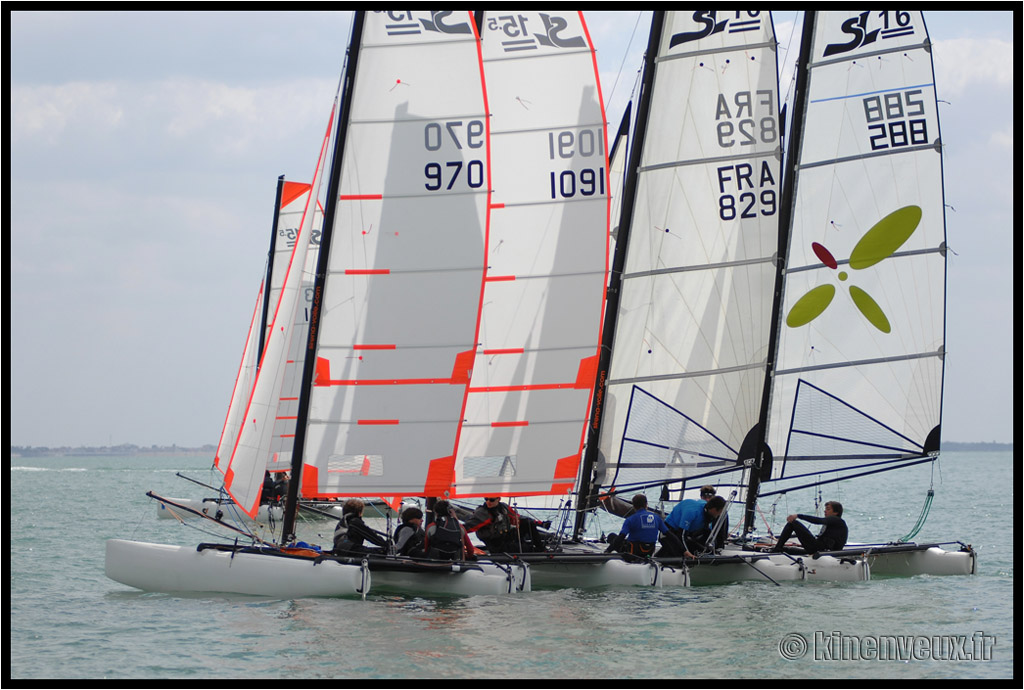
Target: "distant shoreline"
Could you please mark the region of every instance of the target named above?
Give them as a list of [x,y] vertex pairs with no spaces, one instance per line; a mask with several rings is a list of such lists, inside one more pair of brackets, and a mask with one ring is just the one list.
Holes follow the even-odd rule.
[[208,444],[200,447],[156,446],[141,447],[130,444],[118,445],[120,446],[88,447],[54,447],[10,446],[10,457],[79,456],[125,456],[152,455],[213,456],[216,452],[216,446]]
[[941,451],[947,451],[958,452],[962,451],[989,452],[993,451],[1006,452],[1013,451],[1014,445],[1011,443],[981,442],[943,442],[941,445]]
[[[130,444],[108,447],[56,447],[10,446],[10,457],[71,456],[100,456],[175,455],[192,456],[207,455],[212,457],[216,451],[216,446],[208,444],[200,447],[154,446],[143,447]],[[1013,443],[979,442],[943,442],[940,450],[951,452],[1013,452]]]

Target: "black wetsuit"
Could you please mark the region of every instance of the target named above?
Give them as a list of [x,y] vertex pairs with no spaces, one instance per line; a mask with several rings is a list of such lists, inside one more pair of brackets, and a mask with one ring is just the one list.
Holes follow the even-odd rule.
[[824,526],[816,538],[807,527],[797,521],[787,522],[780,535],[775,550],[780,552],[788,539],[794,535],[798,538],[802,547],[809,553],[842,550],[846,543],[848,536],[848,529],[844,520],[839,516],[820,517],[798,514],[797,519]]
[[[334,533],[334,553],[338,555],[350,555],[366,553],[383,553],[383,548],[387,543],[380,535],[366,525],[360,516],[350,513],[344,515],[339,521]],[[376,549],[364,546],[364,540],[372,543],[381,548]]]
[[393,538],[397,555],[403,556],[424,557],[425,555],[423,548],[425,534],[424,530],[408,523],[404,523],[397,528]]

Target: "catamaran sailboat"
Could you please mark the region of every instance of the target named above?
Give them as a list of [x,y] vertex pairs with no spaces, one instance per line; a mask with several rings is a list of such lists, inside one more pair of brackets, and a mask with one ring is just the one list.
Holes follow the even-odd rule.
[[[758,498],[807,485],[933,461],[938,454],[942,383],[945,254],[940,142],[928,38],[921,13],[807,13],[783,172],[773,41],[766,12],[655,13],[649,55],[665,73],[676,66],[681,86],[662,97],[666,77],[659,71],[646,127],[639,116],[634,143],[636,190],[627,189],[623,206],[634,205],[631,224],[624,215],[617,249],[623,253],[611,276],[622,281],[619,305],[610,298],[606,329],[613,329],[610,364],[598,367],[605,388],[593,413],[595,432],[580,487],[585,509],[597,505],[597,494],[666,486],[680,499],[686,482],[732,482],[744,496],[744,539],[717,556],[702,556],[690,571],[693,584],[763,577],[747,564],[758,553],[762,563],[785,565],[784,558],[824,579],[865,579],[875,574],[971,573],[977,565],[970,547],[948,552],[934,544],[861,545],[816,559],[766,554],[754,549],[753,516]],[[744,85],[728,80],[743,66],[751,73],[758,64],[764,71]]]

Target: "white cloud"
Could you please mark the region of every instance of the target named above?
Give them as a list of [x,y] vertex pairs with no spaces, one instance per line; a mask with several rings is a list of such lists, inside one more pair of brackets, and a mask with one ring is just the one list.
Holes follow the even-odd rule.
[[941,85],[938,94],[940,98],[946,98],[960,96],[971,86],[980,86],[1000,88],[1012,87],[1014,58],[1012,42],[996,39],[956,38],[935,41],[933,53],[937,83]]
[[[108,143],[112,146],[122,146],[127,142],[160,142],[171,147],[189,146],[210,155],[237,155],[259,150],[270,142],[288,140],[298,128],[323,132],[336,86],[325,80],[309,79],[280,81],[253,87],[235,86],[213,81],[177,78],[142,84],[131,82],[75,82],[59,85],[14,85],[11,90],[11,136],[16,146],[49,148]],[[316,144],[315,136],[309,145],[312,149]]]
[[992,131],[989,141],[990,145],[994,148],[1012,151],[1014,146],[1014,128],[1012,123],[1001,130]]
[[124,117],[124,110],[117,85],[112,84],[79,82],[73,82],[68,84],[31,86],[13,85],[10,92],[11,124],[11,134],[13,142],[27,139],[50,145],[56,143],[70,123],[76,123],[82,126],[99,131],[108,131],[117,127]]

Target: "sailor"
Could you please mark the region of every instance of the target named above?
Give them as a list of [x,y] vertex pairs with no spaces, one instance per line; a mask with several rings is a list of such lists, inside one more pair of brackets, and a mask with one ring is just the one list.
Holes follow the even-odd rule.
[[[688,499],[679,501],[665,521],[671,531],[683,544],[682,554],[689,558],[695,558],[693,551],[702,551],[710,533],[725,507],[725,499],[708,492],[713,487],[703,487],[702,492],[702,499]],[[726,530],[721,529],[716,539],[716,547],[720,549],[724,542]],[[665,544],[666,549],[659,555],[666,556],[680,555],[672,552],[672,544]],[[704,496],[709,497],[705,501]]]
[[[715,550],[721,550],[724,546],[725,539],[729,532],[729,517],[727,511],[721,517],[721,526],[716,536],[715,545]],[[703,485],[700,490],[700,498],[705,501],[709,501],[716,496],[716,490],[714,486],[710,485]],[[708,526],[708,533],[705,535],[702,543],[706,543],[707,539],[718,520],[718,517]]]
[[[357,556],[365,554],[383,554],[387,543],[382,536],[365,524],[362,518],[364,503],[359,499],[353,498],[348,500],[343,507],[343,514],[334,531],[334,551],[335,555]],[[367,547],[363,544],[366,540],[380,548]]]
[[626,518],[622,525],[622,533],[610,535],[608,539],[609,546],[605,553],[616,551],[634,556],[649,557],[653,555],[660,534],[673,538],[665,523],[660,516],[647,510],[647,497],[642,494],[636,494],[632,499],[632,505],[636,512]]
[[[837,501],[830,501],[825,503],[824,510],[824,517],[820,518],[812,515],[796,514],[787,516],[787,523],[783,528],[778,541],[773,551],[782,553],[786,543],[791,536],[796,535],[805,553],[816,554],[822,551],[838,551],[844,549],[848,536],[848,527],[842,518],[843,506]],[[806,526],[797,521],[798,519],[823,526],[816,538]]]
[[260,504],[271,504],[274,500],[274,493],[275,481],[269,471],[265,471],[265,475],[262,488],[260,500]]
[[491,552],[519,553],[530,552],[541,552],[547,550],[538,528],[550,529],[550,521],[539,521],[520,515],[512,508],[501,501],[500,497],[485,497],[485,503],[477,507],[471,517],[466,522],[467,532],[475,532]]
[[434,522],[430,523],[425,531],[423,548],[428,558],[440,560],[465,560],[474,558],[472,543],[465,529],[456,516],[448,501],[443,499],[436,502],[433,509],[434,515]]
[[289,480],[286,472],[279,473],[276,479],[269,471],[265,471],[265,476],[261,493],[260,504],[270,504],[277,503],[286,498]]
[[408,507],[401,514],[401,523],[396,530],[393,538],[395,549],[395,553],[402,556],[425,557],[424,543],[425,533],[422,527],[423,519],[423,512],[418,507]]

